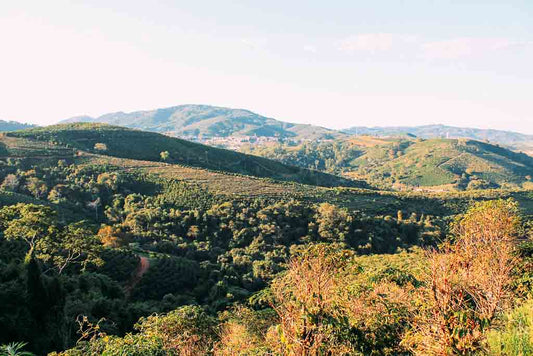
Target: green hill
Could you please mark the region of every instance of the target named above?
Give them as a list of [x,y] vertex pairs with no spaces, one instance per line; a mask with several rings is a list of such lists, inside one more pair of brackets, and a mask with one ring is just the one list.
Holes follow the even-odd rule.
[[279,145],[270,147],[248,147],[247,152],[278,160],[290,164],[313,168],[354,178],[363,179],[376,186],[399,189],[420,187],[439,190],[456,190],[530,186],[533,173],[533,158],[525,154],[516,152],[494,145],[478,141],[462,139],[381,139],[373,137],[363,136],[343,141],[316,143],[305,143],[299,146],[293,147]]
[[[464,209],[472,199],[492,199],[500,197],[512,197],[520,201],[528,215],[533,212],[533,207],[530,190],[496,190],[492,189],[464,192],[449,192],[443,193],[382,191],[349,187],[323,187],[286,181],[285,182],[228,172],[216,171],[190,165],[117,157],[106,154],[92,153],[93,149],[82,151],[74,147],[76,140],[69,140],[68,147],[57,142],[41,141],[26,137],[19,132],[7,134],[0,134],[0,169],[3,161],[25,170],[39,167],[37,173],[43,167],[57,167],[59,160],[83,169],[91,170],[98,166],[108,172],[140,173],[169,182],[178,182],[187,186],[188,194],[200,200],[205,192],[224,201],[228,199],[244,200],[257,199],[292,199],[313,203],[325,202],[371,214],[387,214],[394,215],[399,209],[420,214],[441,215],[453,214]],[[23,202],[37,202],[33,197],[7,191],[0,191],[0,206]],[[83,124],[83,128],[91,125]],[[107,126],[106,128],[119,129]],[[47,130],[38,129],[42,132]]]
[[304,139],[320,139],[346,136],[345,134],[318,126],[289,123],[262,116],[247,110],[201,105],[182,105],[178,106],[147,111],[140,111],[129,113],[120,112],[106,114],[96,118],[85,116],[76,117],[65,120],[61,123],[85,122],[102,123],[168,134],[174,136],[181,136],[191,138],[235,137],[253,136]]
[[7,133],[7,137],[16,137],[55,144],[89,152],[118,157],[150,161],[162,161],[161,152],[169,152],[165,162],[182,164],[214,170],[309,184],[327,186],[366,186],[363,183],[319,172],[278,163],[272,160],[208,146],[154,133],[101,124],[76,123],[70,124],[58,125],[15,132]]

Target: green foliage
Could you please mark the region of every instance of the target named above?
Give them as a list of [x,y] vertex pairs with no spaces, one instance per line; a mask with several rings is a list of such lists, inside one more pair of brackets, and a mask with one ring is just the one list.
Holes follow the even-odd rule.
[[168,151],[162,151],[160,154],[160,156],[162,161],[167,161],[165,160],[169,159],[170,155]]
[[0,356],[30,356],[35,355],[32,353],[27,351],[23,351],[23,348],[28,344],[23,342],[19,342],[17,343],[11,343],[7,345],[1,345],[0,348]]
[[[514,196],[525,213],[533,211],[529,191],[493,190],[431,194],[420,192],[397,192],[338,187],[325,188],[251,177],[173,164],[188,152],[198,152],[199,166],[214,165],[218,156],[222,165],[231,162],[240,170],[245,159],[262,164],[263,160],[222,151],[204,151],[205,147],[161,136],[106,126],[75,125],[38,129],[29,134],[30,140],[8,135],[1,138],[9,157],[0,161],[0,270],[0,344],[26,339],[30,351],[41,353],[72,348],[66,354],[171,354],[178,347],[194,347],[186,340],[201,340],[199,354],[258,354],[277,351],[275,324],[280,323],[273,306],[272,281],[281,279],[296,254],[318,243],[347,253],[341,269],[337,259],[330,269],[338,282],[336,310],[330,309],[321,325],[337,344],[348,345],[355,354],[398,354],[405,351],[399,343],[412,321],[414,296],[424,285],[423,270],[427,259],[415,246],[434,247],[447,236],[449,222],[471,202]],[[523,264],[516,268],[515,293],[525,297],[530,291],[530,252],[525,241],[519,255]],[[329,159],[328,167],[352,164],[348,156],[362,154],[356,146],[340,161],[342,146],[332,143],[332,151],[325,150],[314,168],[322,169],[320,161]],[[100,337],[77,342],[77,317],[82,315],[99,330]],[[93,152],[95,143],[106,144],[107,150],[98,153],[77,152],[80,148]],[[376,160],[390,154],[377,149],[371,153]],[[169,151],[168,163],[159,163],[161,151]],[[263,173],[278,168],[270,160]],[[147,161],[115,157],[111,155],[152,159]],[[410,149],[401,143],[395,155]],[[276,172],[290,175],[298,169]],[[191,336],[175,340],[176,334]],[[142,139],[145,145],[130,145]],[[310,145],[308,153],[313,155],[314,146]]]
[[51,244],[55,233],[54,218],[55,212],[49,207],[31,204],[24,204],[20,203],[16,205],[5,207],[0,210],[0,222],[4,237],[8,240],[21,239],[25,241],[29,249],[29,254],[31,257],[34,253],[43,258],[49,258],[48,252],[51,248]]
[[143,277],[140,282],[133,291],[133,297],[139,300],[162,299],[165,295],[173,293],[186,294],[187,291],[191,291],[197,281],[197,277],[199,269],[198,264],[193,261],[178,257],[162,257],[151,261],[149,270]]
[[[168,355],[206,355],[210,353],[216,334],[216,320],[205,313],[203,309],[197,306],[186,306],[164,315],[153,315],[146,318],[141,318],[135,327],[138,333],[133,334],[129,333],[122,338],[107,335],[100,332],[90,339],[79,342],[76,347],[61,354],[65,356],[90,355]],[[95,335],[93,332],[88,335]]]
[[151,161],[160,161],[162,152],[168,152],[168,163],[181,164],[261,177],[267,177],[287,181],[292,181],[327,186],[357,186],[355,182],[335,176],[294,167],[263,158],[203,145],[159,134],[100,124],[77,123],[79,124],[57,125],[9,133],[10,137],[16,137],[52,143],[74,148],[89,152],[94,151],[95,144],[105,144],[107,149],[104,154],[111,156]]
[[533,172],[533,158],[527,155],[514,152],[491,144],[468,140],[453,140],[437,139],[417,141],[402,139],[355,139],[326,142],[307,142],[295,147],[289,145],[267,146],[251,146],[247,151],[251,153],[301,167],[323,170],[327,172],[346,175],[365,179],[374,186],[401,189],[406,188],[444,186],[435,189],[445,190],[486,189],[500,187],[519,187],[528,182],[528,178]]
[[516,356],[533,354],[533,300],[528,300],[502,316],[499,322],[499,326],[490,331],[487,336],[487,340],[488,350],[487,354],[493,356]]

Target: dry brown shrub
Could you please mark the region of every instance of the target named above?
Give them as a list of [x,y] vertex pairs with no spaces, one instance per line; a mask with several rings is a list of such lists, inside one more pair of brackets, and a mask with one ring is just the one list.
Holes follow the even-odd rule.
[[466,214],[457,221],[453,229],[456,235],[456,244],[445,244],[440,250],[429,253],[430,266],[426,280],[428,285],[422,291],[420,298],[426,302],[414,320],[413,329],[405,338],[404,342],[416,355],[450,355],[455,354],[466,355],[481,351],[483,347],[486,330],[494,318],[507,304],[510,298],[510,289],[512,281],[512,272],[517,262],[514,252],[516,238],[520,231],[520,221],[517,204],[512,201],[499,200],[475,204]]
[[272,313],[258,312],[242,306],[237,306],[231,311],[224,314],[222,319],[227,319],[220,325],[219,339],[214,348],[214,354],[223,356],[238,355],[266,355],[270,354],[267,346],[265,340],[268,329],[277,321]]
[[275,280],[271,286],[272,292],[276,302],[272,306],[279,318],[279,325],[269,330],[267,337],[267,341],[271,348],[278,353],[286,355],[335,355],[348,353],[350,348],[337,340],[330,321],[334,318],[341,317],[343,312],[340,297],[343,284],[341,277],[345,258],[340,254],[332,253],[332,247],[320,244],[311,247],[304,253],[292,259],[287,272],[284,276]]

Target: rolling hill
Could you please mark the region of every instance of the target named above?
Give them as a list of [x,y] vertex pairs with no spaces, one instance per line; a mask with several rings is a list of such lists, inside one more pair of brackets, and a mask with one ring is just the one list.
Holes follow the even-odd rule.
[[[222,200],[233,199],[247,201],[251,199],[292,199],[313,203],[326,202],[370,214],[384,214],[395,215],[399,209],[420,214],[441,215],[454,214],[463,210],[472,199],[479,200],[492,199],[500,197],[512,197],[518,200],[527,214],[533,214],[533,203],[531,190],[514,189],[502,190],[491,189],[463,192],[413,192],[389,191],[348,187],[325,187],[271,179],[220,171],[216,171],[189,165],[128,158],[122,158],[95,152],[92,148],[85,151],[76,148],[76,140],[69,140],[69,144],[61,144],[57,141],[37,140],[18,133],[0,134],[0,162],[12,161],[22,169],[30,169],[34,167],[57,167],[59,160],[81,168],[106,167],[106,172],[144,173],[167,182],[177,182],[185,184],[191,196],[208,194]],[[42,204],[49,204],[31,196],[0,189],[0,206],[9,205],[20,202]],[[375,138],[369,138],[365,145],[376,144]],[[72,214],[68,206],[62,213],[66,215]],[[63,125],[63,134],[67,132],[67,126]],[[331,178],[335,176],[324,175]]]
[[[104,124],[76,123],[58,125],[6,133],[7,137],[15,137],[29,139],[29,143],[36,142],[42,142],[94,153],[123,158],[159,162],[163,160],[168,163],[174,163],[214,170],[309,184],[325,186],[366,186],[365,183],[343,178],[320,172],[287,165],[271,160],[255,156],[208,146],[155,133],[136,130]],[[161,152],[168,152],[166,159],[162,159]]]
[[15,121],[10,121],[0,120],[0,132],[6,132],[20,130],[35,127],[35,125],[22,123]]
[[487,141],[491,143],[496,143],[510,148],[528,153],[533,153],[533,136],[515,132],[489,129],[467,128],[442,125],[426,125],[410,127],[406,126],[392,127],[351,127],[342,131],[351,134],[383,136],[400,136],[411,135],[422,138],[466,138],[481,141]]
[[533,135],[528,135],[515,132],[489,129],[468,128],[439,125],[384,127],[370,127],[356,126],[339,131],[312,125],[290,123],[263,116],[247,110],[203,105],[181,105],[173,107],[127,113],[123,112],[108,113],[98,117],[80,116],[61,121],[60,123],[74,123],[79,122],[102,123],[150,131],[226,147],[237,148],[241,147],[240,140],[247,137],[257,137],[275,140],[280,139],[289,139],[297,141],[336,139],[344,139],[351,135],[370,135],[383,137],[394,136],[414,136],[422,138],[465,138],[499,144],[517,151],[522,151],[529,154],[533,154]]
[[97,123],[103,123],[161,133],[169,135],[203,140],[216,137],[242,137],[249,136],[306,139],[320,139],[346,136],[345,134],[325,128],[311,125],[296,124],[280,121],[262,116],[247,110],[201,105],[181,105],[172,107],[146,111],[138,111],[130,113],[119,112],[106,114],[95,118],[84,116],[74,117],[63,121],[60,123],[88,122]]
[[299,146],[277,145],[269,147],[247,147],[247,152],[278,160],[287,164],[309,167],[358,179],[364,179],[373,185],[385,188],[408,189],[456,190],[508,187],[521,187],[530,186],[533,174],[533,158],[523,153],[517,153],[502,147],[479,141],[464,139],[412,139],[394,138],[382,139],[370,136],[359,136],[349,140],[318,143],[305,143]]

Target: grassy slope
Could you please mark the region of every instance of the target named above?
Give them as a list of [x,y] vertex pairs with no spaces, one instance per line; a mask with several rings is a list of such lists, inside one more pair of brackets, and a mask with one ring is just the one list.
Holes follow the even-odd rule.
[[101,124],[76,123],[59,125],[8,133],[7,137],[17,137],[43,142],[54,143],[81,150],[94,152],[95,143],[104,143],[107,147],[103,154],[117,157],[153,161],[161,161],[160,153],[167,150],[170,155],[168,162],[176,163],[222,171],[303,183],[327,186],[359,186],[363,184],[346,179],[318,172],[286,165],[268,159],[203,145],[154,133],[135,130]]

